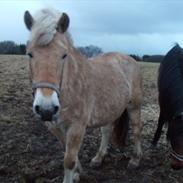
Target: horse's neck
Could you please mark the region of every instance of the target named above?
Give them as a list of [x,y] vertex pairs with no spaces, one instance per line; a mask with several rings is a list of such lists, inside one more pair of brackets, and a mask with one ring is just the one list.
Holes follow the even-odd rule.
[[86,75],[87,70],[89,69],[89,65],[86,59],[83,55],[81,55],[79,51],[74,48],[71,48],[68,55],[68,58],[65,63],[64,74],[64,79],[63,77],[64,83],[65,83],[67,88],[73,88],[74,92],[78,92],[82,90],[83,90],[83,83],[84,83],[87,76]]
[[73,48],[70,55],[70,64],[72,67],[73,68],[74,68],[76,74],[84,74],[85,70],[89,65],[87,62],[86,58],[75,48]]

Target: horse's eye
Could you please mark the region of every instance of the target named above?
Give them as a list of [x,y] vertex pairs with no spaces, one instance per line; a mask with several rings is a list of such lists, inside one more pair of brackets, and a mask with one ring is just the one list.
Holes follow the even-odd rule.
[[67,54],[64,54],[62,57],[62,59],[65,59],[67,56]]
[[31,58],[33,58],[33,54],[31,53],[27,53],[27,55]]

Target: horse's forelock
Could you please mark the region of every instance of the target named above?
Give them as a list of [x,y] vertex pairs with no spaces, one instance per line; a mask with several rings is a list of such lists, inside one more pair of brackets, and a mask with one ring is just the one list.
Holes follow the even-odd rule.
[[33,26],[31,30],[30,41],[31,42],[36,45],[40,46],[44,46],[50,43],[52,40],[57,31],[56,30],[57,24],[59,20],[62,15],[62,13],[57,11],[58,10],[48,9],[43,9],[39,11],[38,11],[34,17],[34,22]]

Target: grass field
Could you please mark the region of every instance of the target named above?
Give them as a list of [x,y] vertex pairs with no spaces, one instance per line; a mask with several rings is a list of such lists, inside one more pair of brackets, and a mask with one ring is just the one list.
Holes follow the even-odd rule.
[[[24,56],[14,56],[10,55],[4,56],[0,55],[0,143],[0,183],[34,183],[32,182],[40,183],[61,182],[63,178],[63,152],[59,145],[58,141],[48,132],[46,128],[39,120],[34,117],[32,110],[32,102],[30,86],[28,74],[28,59]],[[102,166],[98,168],[93,168],[89,166],[89,162],[94,155],[99,145],[100,134],[98,129],[88,129],[79,155],[84,171],[81,176],[81,183],[183,183],[183,172],[171,170],[168,159],[169,157],[169,147],[166,141],[165,131],[157,148],[151,150],[150,145],[157,123],[159,109],[157,102],[157,75],[159,64],[144,63],[140,63],[142,68],[144,101],[142,107],[143,135],[142,142],[144,155],[139,169],[133,171],[129,171],[125,168],[132,152],[131,133],[129,135],[129,140],[125,151],[121,148],[116,148],[111,144],[109,148],[109,154],[105,159]]]

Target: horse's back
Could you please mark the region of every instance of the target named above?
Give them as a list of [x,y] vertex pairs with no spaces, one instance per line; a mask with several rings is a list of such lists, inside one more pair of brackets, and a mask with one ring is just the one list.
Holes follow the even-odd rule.
[[103,67],[104,65],[108,65],[110,70],[110,68],[116,68],[116,72],[117,71],[119,70],[125,74],[127,80],[132,80],[132,78],[135,79],[139,80],[140,78],[141,73],[140,70],[140,66],[138,62],[131,57],[127,55],[122,54],[115,52],[110,52],[108,53],[102,54],[94,58],[90,59],[91,64],[92,64],[97,67]]
[[131,57],[127,55],[118,53],[116,52],[111,52],[113,53],[108,53],[103,55],[103,62],[108,62],[113,66],[117,67],[124,75],[126,79],[127,80],[130,87],[131,91],[130,90],[131,93],[136,95],[135,93],[137,92],[139,96],[141,95],[142,79],[140,65],[136,60]]
[[142,79],[140,65],[138,62],[131,57],[127,55],[116,52],[110,52],[98,56],[94,58],[91,60],[91,64],[97,69],[95,70],[99,69],[102,71],[106,72],[111,76],[121,77],[121,81],[124,82],[125,79],[128,84],[129,86],[131,91],[129,92],[134,93],[134,91],[135,89],[139,96],[141,92]]
[[117,61],[121,62],[120,64],[138,65],[136,61],[137,60],[135,60],[131,57],[127,55],[116,52],[109,52],[107,53],[101,54],[95,57],[88,59],[93,63],[109,63],[113,64]]

